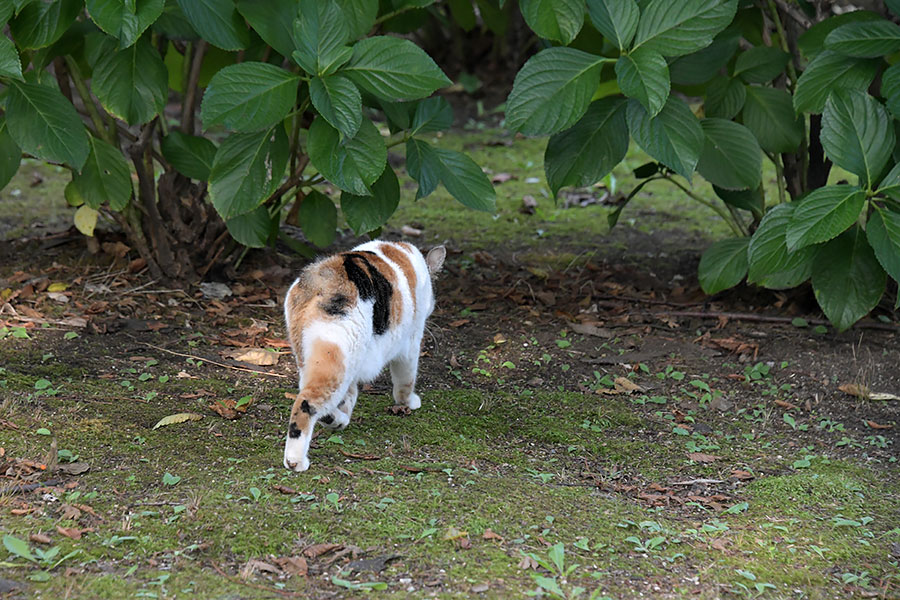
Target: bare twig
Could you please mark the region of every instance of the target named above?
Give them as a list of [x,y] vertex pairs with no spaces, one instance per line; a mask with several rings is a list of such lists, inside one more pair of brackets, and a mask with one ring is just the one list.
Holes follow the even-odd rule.
[[193,53],[191,60],[191,68],[188,80],[186,83],[185,96],[183,105],[181,129],[185,134],[193,135],[194,131],[194,115],[197,98],[198,82],[203,59],[207,46],[206,41],[200,40],[194,44]]

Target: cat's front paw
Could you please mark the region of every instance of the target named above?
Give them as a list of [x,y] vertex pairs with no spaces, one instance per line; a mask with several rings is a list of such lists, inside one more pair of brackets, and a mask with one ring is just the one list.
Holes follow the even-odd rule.
[[307,470],[310,465],[308,458],[304,457],[301,458],[297,457],[289,457],[286,452],[283,465],[288,469],[297,472],[302,472]]
[[285,444],[283,463],[286,468],[297,472],[301,472],[307,470],[310,464],[302,445],[298,439],[288,438]]
[[414,410],[420,408],[421,404],[421,400],[417,393],[411,393],[408,398],[406,404],[409,409]]

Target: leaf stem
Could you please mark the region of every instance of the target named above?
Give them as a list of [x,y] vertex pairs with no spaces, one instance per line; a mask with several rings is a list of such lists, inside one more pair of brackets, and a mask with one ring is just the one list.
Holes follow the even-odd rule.
[[729,226],[737,236],[745,236],[745,234],[734,220],[732,215],[725,209],[715,203],[705,199],[699,196],[668,175],[665,175],[663,178],[682,190],[687,196],[700,203],[714,210]]
[[76,62],[70,56],[66,56],[65,61],[71,78],[82,100],[82,102],[99,136],[105,141],[114,145],[114,141],[105,126],[99,112],[94,104],[93,99]]

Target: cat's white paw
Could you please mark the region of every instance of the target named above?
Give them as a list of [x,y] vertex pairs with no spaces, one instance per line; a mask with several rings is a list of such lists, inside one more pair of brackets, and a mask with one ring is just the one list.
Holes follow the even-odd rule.
[[302,472],[308,469],[310,464],[307,456],[306,456],[299,438],[288,438],[285,445],[283,465],[288,469],[298,472]]
[[411,393],[407,400],[407,405],[409,409],[414,410],[420,408],[421,404],[421,400],[419,396],[415,393]]
[[288,469],[297,472],[302,472],[307,470],[310,465],[308,458],[290,457],[285,453],[284,462],[284,466]]

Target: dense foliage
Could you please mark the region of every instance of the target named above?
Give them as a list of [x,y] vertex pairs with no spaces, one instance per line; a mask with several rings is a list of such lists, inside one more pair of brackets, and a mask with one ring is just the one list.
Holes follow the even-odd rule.
[[[900,282],[900,150],[895,133],[900,112],[900,64],[895,64],[900,48],[899,1],[888,0],[889,13],[877,2],[882,14],[865,10],[832,14],[831,3],[721,0],[563,0],[557,1],[519,0],[523,16],[535,33],[553,43],[530,59],[518,73],[507,107],[507,126],[528,135],[550,135],[545,156],[546,177],[554,195],[564,186],[587,186],[599,180],[624,159],[630,138],[656,161],[635,170],[641,181],[628,200],[647,183],[665,179],[714,209],[730,224],[737,237],[716,243],[703,255],[699,270],[701,285],[711,295],[745,280],[773,289],[796,287],[809,279],[822,310],[839,329],[846,329],[880,303],[889,277]],[[688,186],[696,173],[711,183],[721,203],[712,203],[692,193]],[[776,186],[767,190],[762,179],[763,158],[775,166]],[[614,226],[622,208],[609,217]],[[843,170],[831,173],[832,164]]]
[[[446,101],[431,94],[451,82],[433,60],[410,40],[382,34],[386,25],[431,4],[432,0],[9,0],[0,3],[0,18],[9,36],[0,36],[0,78],[4,114],[0,119],[0,187],[7,185],[24,155],[66,166],[73,173],[65,198],[78,209],[74,218],[79,229],[90,236],[101,214],[117,221],[156,277],[186,280],[202,275],[238,245],[261,247],[277,238],[282,217],[302,227],[307,239],[320,247],[332,243],[339,210],[321,188],[327,182],[340,190],[340,208],[348,225],[358,234],[379,230],[399,202],[399,182],[387,159],[389,146],[406,143],[408,172],[419,184],[417,197],[427,196],[440,184],[465,205],[490,212],[494,207],[494,190],[480,168],[464,154],[433,146],[426,138],[450,126],[454,115]],[[380,129],[372,122],[372,110],[384,115],[391,131]],[[198,130],[195,114],[199,112],[203,135]],[[303,251],[291,237],[283,240]]]

